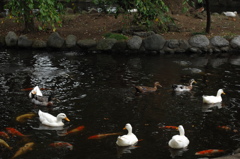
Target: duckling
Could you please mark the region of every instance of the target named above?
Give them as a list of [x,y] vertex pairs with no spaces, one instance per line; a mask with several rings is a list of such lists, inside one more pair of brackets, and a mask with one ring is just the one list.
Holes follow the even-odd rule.
[[157,86],[162,87],[159,82],[155,82],[154,85],[154,87],[142,86],[134,86],[136,90],[136,92],[144,93],[147,92],[155,92],[157,90]]
[[192,90],[193,86],[192,84],[194,83],[198,83],[193,79],[192,78],[189,82],[189,85],[188,86],[184,85],[178,85],[176,84],[172,85],[173,90],[176,91],[188,91]]

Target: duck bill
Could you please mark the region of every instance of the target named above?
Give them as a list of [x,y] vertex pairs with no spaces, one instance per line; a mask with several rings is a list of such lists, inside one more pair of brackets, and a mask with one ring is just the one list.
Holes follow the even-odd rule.
[[227,94],[223,92],[222,94],[224,95]]
[[67,117],[63,119],[67,120],[65,121],[70,121]]

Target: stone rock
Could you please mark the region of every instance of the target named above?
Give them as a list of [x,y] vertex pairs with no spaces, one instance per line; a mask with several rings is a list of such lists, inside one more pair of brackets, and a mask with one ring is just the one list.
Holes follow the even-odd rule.
[[149,32],[133,32],[133,36],[134,35],[142,37],[146,37],[156,34],[152,31],[147,31]]
[[179,49],[183,50],[187,50],[191,47],[190,46],[187,40],[179,40]]
[[45,41],[41,40],[37,40],[39,39],[33,41],[32,48],[39,49],[46,48],[47,47],[47,43]]
[[112,48],[112,50],[116,52],[125,51],[127,47],[127,44],[125,40],[119,40],[121,41],[117,41]]
[[5,38],[6,45],[10,47],[15,46],[17,46],[18,37],[14,32],[10,31],[10,33],[9,31]]
[[86,39],[84,40],[79,40],[78,39],[77,44],[80,48],[87,49],[95,47],[97,44],[97,42],[95,40],[91,39]]
[[214,36],[214,37],[210,39],[211,44],[216,47],[224,47],[229,45],[229,41],[228,41],[224,38],[220,36]]
[[193,47],[192,46],[189,50],[191,51],[189,52],[196,53],[202,53],[200,49]]
[[154,35],[149,36],[143,40],[143,46],[144,46],[146,50],[153,51],[158,51],[162,49],[163,49],[164,46],[166,41],[162,36],[158,34],[154,34]]
[[28,48],[32,46],[33,42],[32,40],[28,39],[29,38],[25,35],[20,35],[18,39],[18,45],[19,47]]
[[130,50],[138,50],[141,46],[142,42],[142,38],[138,36],[133,36],[131,39],[127,40],[127,45]]
[[209,39],[204,35],[194,35],[196,36],[192,36],[189,40],[189,44],[194,47],[201,48],[207,47],[210,43]]
[[56,32],[53,32],[49,37],[47,43],[48,46],[54,48],[58,48],[56,49],[62,48],[63,45],[65,40]]
[[240,36],[238,36],[234,37],[230,42],[230,45],[235,49],[240,48]]
[[111,50],[113,46],[117,41],[116,39],[112,39],[108,38],[110,39],[103,39],[98,42],[97,46],[97,50],[105,51],[110,50]]
[[168,45],[167,46],[172,49],[178,48],[179,46],[179,41],[176,39],[172,39],[167,41]]
[[75,46],[76,46],[77,41],[77,37],[74,35],[68,35],[65,42],[66,42],[66,46],[67,48],[71,48]]
[[0,47],[1,47],[6,45],[5,41],[5,37],[4,36],[0,36]]

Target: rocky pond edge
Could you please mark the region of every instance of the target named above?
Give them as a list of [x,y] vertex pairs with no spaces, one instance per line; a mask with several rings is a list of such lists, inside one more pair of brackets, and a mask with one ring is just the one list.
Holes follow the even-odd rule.
[[65,39],[60,36],[58,32],[51,33],[46,41],[35,39],[34,40],[30,39],[25,35],[18,36],[15,32],[11,31],[4,37],[0,37],[0,48],[27,49],[35,49],[68,50],[94,52],[131,52],[136,52],[151,53],[155,54],[174,53],[189,53],[187,52],[196,53],[218,53],[225,52],[240,51],[240,35],[236,36],[230,40],[228,40],[223,37],[219,36],[215,36],[209,39],[204,35],[194,35],[187,40],[183,40],[173,39],[167,40],[162,36],[153,32],[139,32],[134,35],[130,38],[126,40],[106,39],[102,39],[98,41],[92,39],[78,40],[75,35],[68,35]]

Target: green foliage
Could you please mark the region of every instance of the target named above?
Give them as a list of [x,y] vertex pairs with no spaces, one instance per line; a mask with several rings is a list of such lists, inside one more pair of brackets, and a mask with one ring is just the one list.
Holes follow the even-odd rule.
[[127,37],[121,34],[113,33],[107,33],[103,35],[105,38],[112,38],[118,40],[124,40],[129,39]]
[[[15,17],[17,22],[25,23],[25,26],[25,27],[29,27],[26,24],[32,24],[34,22],[34,18],[42,24],[38,26],[39,28],[40,29],[47,29],[47,27],[51,27],[55,32],[55,28],[56,30],[55,24],[61,25],[61,21],[60,16],[63,10],[63,6],[59,1],[53,0],[25,0],[21,1],[17,0],[9,0],[7,4],[6,3],[5,8],[8,8],[10,11],[10,15],[11,17]],[[39,9],[39,12],[35,14],[33,12],[34,9]],[[29,28],[24,28],[28,30],[29,30]]]
[[[132,1],[126,0],[94,0],[94,2],[98,5],[111,7],[109,6],[117,6],[117,11],[116,15],[117,15],[121,12],[134,15],[134,22],[140,26],[145,26],[148,28],[156,24],[164,28],[164,24],[170,21],[170,17],[166,14],[164,14],[170,10],[168,8],[162,0],[130,0]],[[135,8],[133,9],[137,9],[137,13],[130,13],[129,10]],[[106,7],[105,10],[107,10]]]

